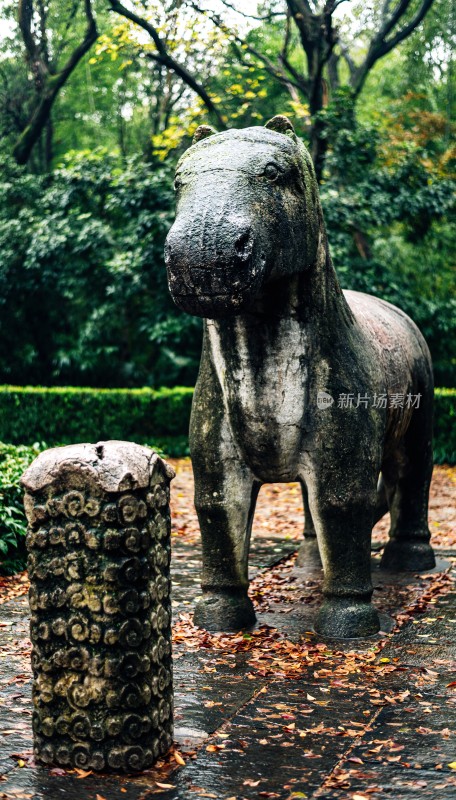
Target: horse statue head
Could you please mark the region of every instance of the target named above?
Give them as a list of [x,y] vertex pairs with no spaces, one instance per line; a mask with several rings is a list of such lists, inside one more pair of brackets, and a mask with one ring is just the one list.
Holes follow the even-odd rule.
[[200,126],[195,133],[193,143],[180,160],[176,172],[177,209],[175,221],[167,237],[165,255],[170,290],[175,303],[183,310],[191,314],[214,319],[239,313],[251,307],[266,285],[285,276],[309,270],[316,262],[319,246],[326,246],[318,188],[310,155],[295,133],[291,122],[285,116],[276,116],[264,126],[216,133],[210,126]]

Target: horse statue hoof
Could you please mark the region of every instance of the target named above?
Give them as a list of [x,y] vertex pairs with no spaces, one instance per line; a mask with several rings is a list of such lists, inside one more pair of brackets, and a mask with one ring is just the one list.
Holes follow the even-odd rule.
[[386,544],[379,568],[388,571],[408,571],[412,572],[432,570],[436,565],[434,551],[428,542],[392,539]]
[[380,623],[378,613],[370,602],[352,598],[326,598],[323,603],[318,613],[315,624],[315,631],[323,636],[331,638],[357,638],[370,636],[376,634],[380,629]]
[[194,624],[211,632],[238,631],[245,628],[250,628],[256,623],[256,616],[252,602],[247,595],[216,594],[212,593],[204,596],[197,604],[194,615]]

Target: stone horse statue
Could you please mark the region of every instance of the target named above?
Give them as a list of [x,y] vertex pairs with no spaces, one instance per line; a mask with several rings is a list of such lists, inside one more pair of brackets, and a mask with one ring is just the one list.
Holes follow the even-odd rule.
[[415,324],[397,307],[367,294],[341,290],[330,256],[316,180],[310,157],[287,118],[279,115],[265,126],[217,133],[207,126],[198,128],[193,144],[181,159],[176,170],[177,215],[167,238],[165,253],[170,291],[176,304],[185,311],[204,318],[203,351],[191,416],[190,441],[195,480],[195,500],[203,543],[203,597],[195,611],[195,623],[212,630],[235,630],[255,623],[255,612],[247,593],[249,540],[257,495],[263,482],[302,482],[309,531],[315,529],[324,571],[324,600],[316,619],[315,630],[327,636],[357,637],[376,633],[380,618],[372,605],[370,550],[372,525],[389,509],[391,514],[390,538],[383,555],[383,568],[421,571],[435,566],[427,520],[428,493],[432,469],[432,424],[433,378],[429,349]]

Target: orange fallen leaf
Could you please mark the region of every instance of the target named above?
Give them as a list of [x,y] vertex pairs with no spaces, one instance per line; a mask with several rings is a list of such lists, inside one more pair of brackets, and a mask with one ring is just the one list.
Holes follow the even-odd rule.
[[174,753],[174,758],[177,763],[182,766],[185,766],[185,761],[177,750]]
[[175,788],[175,786],[171,784],[167,784],[156,782],[156,784],[155,785],[160,788],[167,789],[171,789]]

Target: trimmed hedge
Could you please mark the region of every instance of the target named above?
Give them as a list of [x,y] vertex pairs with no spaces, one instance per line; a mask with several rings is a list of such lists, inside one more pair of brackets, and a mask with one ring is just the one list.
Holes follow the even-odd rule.
[[[44,442],[49,446],[87,441],[93,442],[108,439],[129,440],[161,447],[169,455],[188,454],[188,427],[193,389],[189,387],[166,388],[155,390],[149,388],[135,389],[102,389],[59,387],[53,388],[0,386],[0,441],[18,444],[31,445],[37,442]],[[434,443],[436,463],[456,463],[456,389],[435,389],[435,428]]]
[[87,441],[92,442],[109,439],[117,439],[147,443],[166,441],[170,437],[187,437],[189,419],[193,389],[188,387],[165,388],[158,390],[148,389],[103,389],[60,387],[56,388],[0,386],[0,441],[30,445],[36,442],[45,442],[49,446]]

